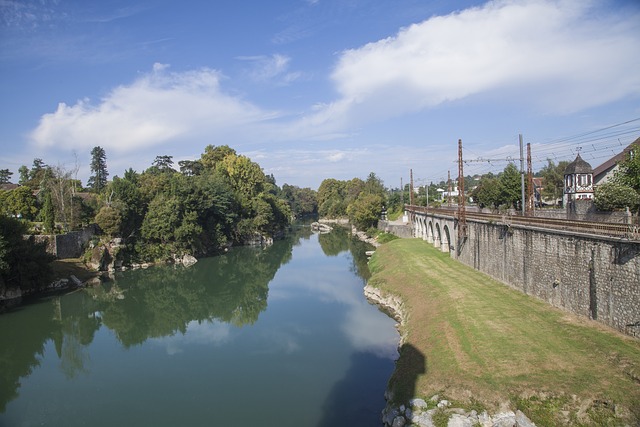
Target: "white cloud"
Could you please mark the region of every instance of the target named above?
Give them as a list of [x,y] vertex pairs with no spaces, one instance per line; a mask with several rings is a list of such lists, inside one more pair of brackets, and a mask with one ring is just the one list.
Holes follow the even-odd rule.
[[241,60],[251,62],[251,68],[248,74],[252,81],[263,83],[266,82],[274,82],[277,84],[287,85],[297,80],[302,76],[302,72],[288,72],[291,58],[285,55],[279,54],[274,54],[270,56],[263,55],[255,56],[242,56],[235,58]]
[[339,97],[335,102],[316,108],[316,112],[301,121],[299,128],[324,126],[331,132],[342,128],[417,111],[475,95],[489,93],[508,102],[525,104],[546,113],[561,114],[573,112],[640,94],[640,54],[640,14],[636,8],[625,12],[598,9],[593,2],[578,0],[543,1],[539,0],[497,0],[480,7],[472,8],[445,16],[437,16],[403,29],[395,36],[343,52],[332,75]]
[[171,141],[202,135],[211,137],[230,132],[240,135],[249,131],[244,125],[252,123],[254,131],[262,121],[276,117],[277,113],[265,111],[239,98],[224,93],[220,88],[221,72],[206,68],[180,73],[171,73],[165,64],[154,64],[152,72],[142,76],[131,84],[117,87],[95,105],[85,98],[72,106],[61,102],[55,112],[43,115],[38,126],[31,134],[31,139],[40,147],[56,147],[83,150],[98,145],[109,151],[127,152]]

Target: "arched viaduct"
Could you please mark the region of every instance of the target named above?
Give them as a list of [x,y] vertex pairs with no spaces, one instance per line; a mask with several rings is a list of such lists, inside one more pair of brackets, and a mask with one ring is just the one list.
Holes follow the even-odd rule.
[[415,211],[410,213],[413,236],[417,238],[421,238],[432,244],[443,252],[450,253],[452,257],[455,257],[454,252],[457,245],[457,220],[452,216],[424,210],[423,212]]

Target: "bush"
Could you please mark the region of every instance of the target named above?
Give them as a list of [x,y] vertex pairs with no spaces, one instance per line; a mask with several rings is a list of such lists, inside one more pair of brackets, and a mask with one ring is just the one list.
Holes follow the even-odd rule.
[[604,211],[620,210],[628,207],[632,210],[637,211],[640,204],[640,195],[631,187],[613,182],[609,182],[598,186],[595,190],[595,204],[598,209]]

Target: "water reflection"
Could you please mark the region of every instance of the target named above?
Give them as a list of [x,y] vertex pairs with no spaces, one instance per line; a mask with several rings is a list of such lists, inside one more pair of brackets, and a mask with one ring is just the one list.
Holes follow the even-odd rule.
[[221,342],[229,337],[230,328],[254,323],[267,306],[268,286],[279,267],[290,260],[292,248],[299,238],[309,237],[311,231],[300,228],[292,239],[280,241],[265,249],[255,248],[235,248],[226,255],[202,260],[190,268],[163,266],[116,274],[113,279],[98,286],[60,297],[49,298],[17,309],[0,317],[0,413],[5,411],[6,404],[17,397],[21,378],[28,376],[40,364],[46,342],[52,340],[60,363],[59,368],[67,379],[87,372],[89,357],[87,349],[102,325],[107,326],[125,348],[140,344],[150,339],[161,342],[170,354],[178,353],[185,344]]
[[[300,425],[294,420],[309,420],[308,425],[329,425],[352,409],[373,414],[353,426],[370,425],[379,418],[385,384],[393,365],[397,337],[390,320],[367,303],[362,294],[366,269],[366,245],[350,239],[344,230],[336,229],[334,233],[314,237],[308,227],[298,229],[295,235],[266,249],[238,248],[223,256],[203,260],[189,268],[160,267],[121,273],[102,285],[58,298],[51,298],[0,316],[0,423],[18,424],[115,425],[134,422],[158,425],[204,425],[213,418],[225,425],[234,425],[234,414],[241,414],[246,424],[264,425],[263,419],[272,419],[271,425]],[[261,398],[249,403],[255,410],[245,415],[247,389]],[[95,405],[106,398],[118,412]],[[286,420],[277,412],[283,401],[288,403]],[[358,275],[345,274],[347,268]]]

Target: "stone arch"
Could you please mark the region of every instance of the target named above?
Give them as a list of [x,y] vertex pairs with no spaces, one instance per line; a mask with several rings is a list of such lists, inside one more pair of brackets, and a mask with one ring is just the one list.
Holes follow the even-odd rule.
[[429,243],[433,243],[434,239],[434,230],[433,221],[429,220],[427,226],[427,240]]
[[441,247],[441,243],[442,239],[441,236],[441,231],[440,224],[436,222],[435,227],[434,241],[433,242],[434,247],[439,248]]
[[447,252],[448,254],[451,250],[451,238],[450,231],[448,225],[445,224],[443,228],[443,238],[441,244],[441,248],[442,252]]

